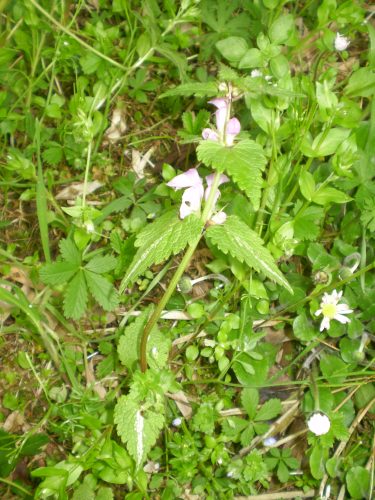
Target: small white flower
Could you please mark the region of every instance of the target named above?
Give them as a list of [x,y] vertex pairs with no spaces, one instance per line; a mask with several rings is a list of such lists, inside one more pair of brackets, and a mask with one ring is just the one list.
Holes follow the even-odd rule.
[[343,315],[353,313],[353,310],[349,309],[348,305],[344,303],[340,304],[339,302],[342,296],[342,291],[340,292],[333,290],[332,294],[324,293],[323,298],[320,304],[320,308],[315,313],[316,316],[323,314],[323,319],[320,326],[320,331],[323,331],[324,329],[328,330],[330,326],[330,320],[334,319],[338,321],[343,324],[351,322],[351,320]]
[[277,442],[277,440],[273,437],[269,437],[263,440],[263,445],[269,447],[274,446]]
[[226,475],[229,479],[230,478],[233,477],[234,473],[233,471],[228,471]]
[[221,457],[219,459],[218,457],[217,463],[218,465],[222,465],[223,461]]
[[344,36],[339,33],[337,33],[334,42],[334,46],[337,51],[343,51],[347,49],[347,48],[350,44],[350,42],[348,38]]
[[87,221],[86,223],[85,221],[85,225],[84,223],[87,233],[91,234],[94,233],[95,229],[94,223],[91,221]]
[[175,418],[172,422],[172,425],[175,427],[179,427],[181,425],[182,421],[182,419],[178,417],[179,418]]
[[219,212],[218,212],[211,218],[211,222],[215,224],[216,225],[220,225],[224,223],[226,221],[227,217],[226,213],[222,211]]
[[311,415],[307,421],[308,428],[312,432],[317,436],[324,435],[329,431],[331,424],[328,416],[320,411],[316,411]]
[[255,69],[251,71],[250,76],[253,78],[257,77],[261,77],[262,76],[262,72],[258,69]]

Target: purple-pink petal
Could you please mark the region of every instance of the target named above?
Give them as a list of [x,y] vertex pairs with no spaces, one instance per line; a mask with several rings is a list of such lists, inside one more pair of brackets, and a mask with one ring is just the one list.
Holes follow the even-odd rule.
[[227,99],[223,98],[215,98],[209,101],[208,102],[208,103],[213,105],[217,108],[219,109],[228,107],[228,103]]
[[202,138],[205,140],[210,139],[208,140],[218,141],[219,139],[219,137],[217,133],[211,129],[209,128],[204,128],[202,132]]
[[[215,174],[209,174],[206,178],[207,186],[210,188],[213,182],[213,180],[215,176]],[[229,178],[226,175],[222,174],[220,176],[218,187],[219,186],[224,183],[229,182]]]
[[184,188],[190,188],[190,187],[202,185],[202,180],[199,175],[197,169],[193,168],[175,177],[167,183],[167,187],[168,186],[176,190]]
[[237,135],[241,130],[241,125],[238,119],[234,117],[229,120],[226,127],[226,134],[233,135]]
[[203,195],[203,185],[201,184],[190,187],[184,191],[182,198],[182,202],[180,208],[180,218],[183,219],[189,215],[196,212],[200,210],[201,206],[201,202]]

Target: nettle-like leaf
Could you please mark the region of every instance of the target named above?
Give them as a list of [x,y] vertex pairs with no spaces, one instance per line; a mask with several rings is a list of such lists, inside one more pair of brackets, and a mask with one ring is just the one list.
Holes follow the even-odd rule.
[[237,143],[231,147],[226,147],[215,141],[207,140],[200,143],[197,149],[197,158],[207,166],[211,166],[216,170],[220,172],[225,172],[232,178],[251,200],[254,207],[257,211],[260,202],[262,183],[262,173],[266,164],[266,159],[261,146],[254,141],[249,139],[245,139]]
[[294,293],[292,289],[277,267],[268,249],[264,247],[263,242],[260,237],[236,216],[229,216],[224,224],[212,226],[208,228],[206,234],[207,238],[225,254],[229,253],[233,257],[259,272],[264,273],[267,277],[285,287],[290,293]]
[[[145,326],[150,315],[150,308],[146,308],[136,320],[125,328],[124,334],[120,337],[118,347],[118,353],[121,363],[128,369],[133,371],[136,367],[136,364],[139,359],[140,345],[142,333]],[[164,367],[167,363],[171,342],[169,338],[161,333],[156,326],[151,331],[147,344],[147,357],[149,366],[156,369]]]
[[203,229],[203,225],[199,218],[193,215],[181,220],[177,217],[175,211],[169,211],[154,222],[143,229],[137,237],[135,244],[139,248],[120,286],[120,294],[130,284],[134,282],[137,278],[153,265],[158,264],[166,260],[172,255],[178,254],[181,251],[192,241],[199,237]]
[[153,411],[151,408],[143,409],[139,402],[134,400],[131,394],[130,395],[121,397],[116,406],[114,416],[114,420],[117,426],[117,430],[122,440],[126,445],[129,453],[135,461],[138,468],[145,460],[148,453],[155,443],[164,425],[165,419],[164,414],[159,411]]

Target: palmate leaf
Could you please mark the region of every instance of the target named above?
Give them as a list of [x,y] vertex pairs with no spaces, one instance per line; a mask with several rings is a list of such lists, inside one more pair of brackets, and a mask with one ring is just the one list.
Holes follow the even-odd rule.
[[215,141],[207,140],[200,143],[197,149],[197,158],[207,166],[211,166],[216,170],[220,172],[226,172],[250,198],[255,209],[259,208],[262,184],[262,172],[265,168],[266,162],[262,147],[248,138],[237,143],[231,147],[226,147]]
[[280,414],[282,410],[281,404],[280,400],[276,398],[272,398],[264,403],[259,410],[256,415],[254,419],[255,422],[261,421],[270,420],[274,418]]
[[229,216],[224,224],[212,226],[208,228],[206,234],[207,238],[225,254],[229,253],[233,257],[259,272],[264,273],[267,277],[285,287],[290,293],[294,293],[292,289],[281,273],[278,269],[268,249],[264,247],[262,239],[236,216]]
[[165,420],[164,413],[153,411],[149,409],[142,411],[141,406],[138,402],[133,399],[132,395],[123,396],[119,399],[115,408],[114,417],[115,424],[117,425],[117,431],[123,442],[127,445],[127,449],[129,453],[134,459],[138,468],[145,460],[148,453],[155,443],[164,425]]
[[69,239],[64,239],[60,241],[59,246],[60,251],[62,258],[66,261],[70,263],[73,263],[79,266],[81,262],[81,255],[79,251],[73,241]]
[[111,311],[115,309],[118,305],[119,300],[117,291],[114,288],[112,284],[107,279],[100,275],[87,269],[87,266],[83,271],[90,292],[95,299],[101,306],[104,310]]
[[67,318],[78,319],[83,315],[86,309],[87,301],[87,287],[83,270],[79,270],[75,276],[70,282],[65,291],[64,298],[64,313]]
[[188,243],[199,237],[203,228],[203,224],[196,216],[192,215],[182,220],[179,219],[174,211],[170,211],[142,230],[137,237],[135,245],[140,247],[135,256],[120,286],[120,293],[124,291],[127,285],[132,283],[151,266],[162,262],[181,251],[186,247]]
[[50,264],[44,265],[40,270],[39,274],[41,279],[45,284],[52,285],[59,285],[67,283],[77,271],[78,267],[75,263],[67,262],[57,262]]
[[86,264],[85,269],[86,269],[95,273],[101,274],[106,273],[112,270],[117,266],[117,260],[114,256],[106,255],[104,256],[96,256],[93,258]]

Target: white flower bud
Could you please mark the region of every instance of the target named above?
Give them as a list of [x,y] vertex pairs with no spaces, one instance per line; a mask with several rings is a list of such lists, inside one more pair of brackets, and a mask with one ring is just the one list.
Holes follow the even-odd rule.
[[328,416],[322,412],[316,411],[308,418],[307,423],[309,430],[317,436],[323,435],[327,433],[330,429],[331,424]]
[[182,421],[182,419],[178,417],[179,418],[175,418],[172,422],[172,425],[175,427],[179,427],[181,425]]
[[347,48],[350,44],[350,42],[348,38],[344,36],[339,33],[337,33],[335,38],[334,43],[335,50],[339,51],[343,51],[347,49]]

